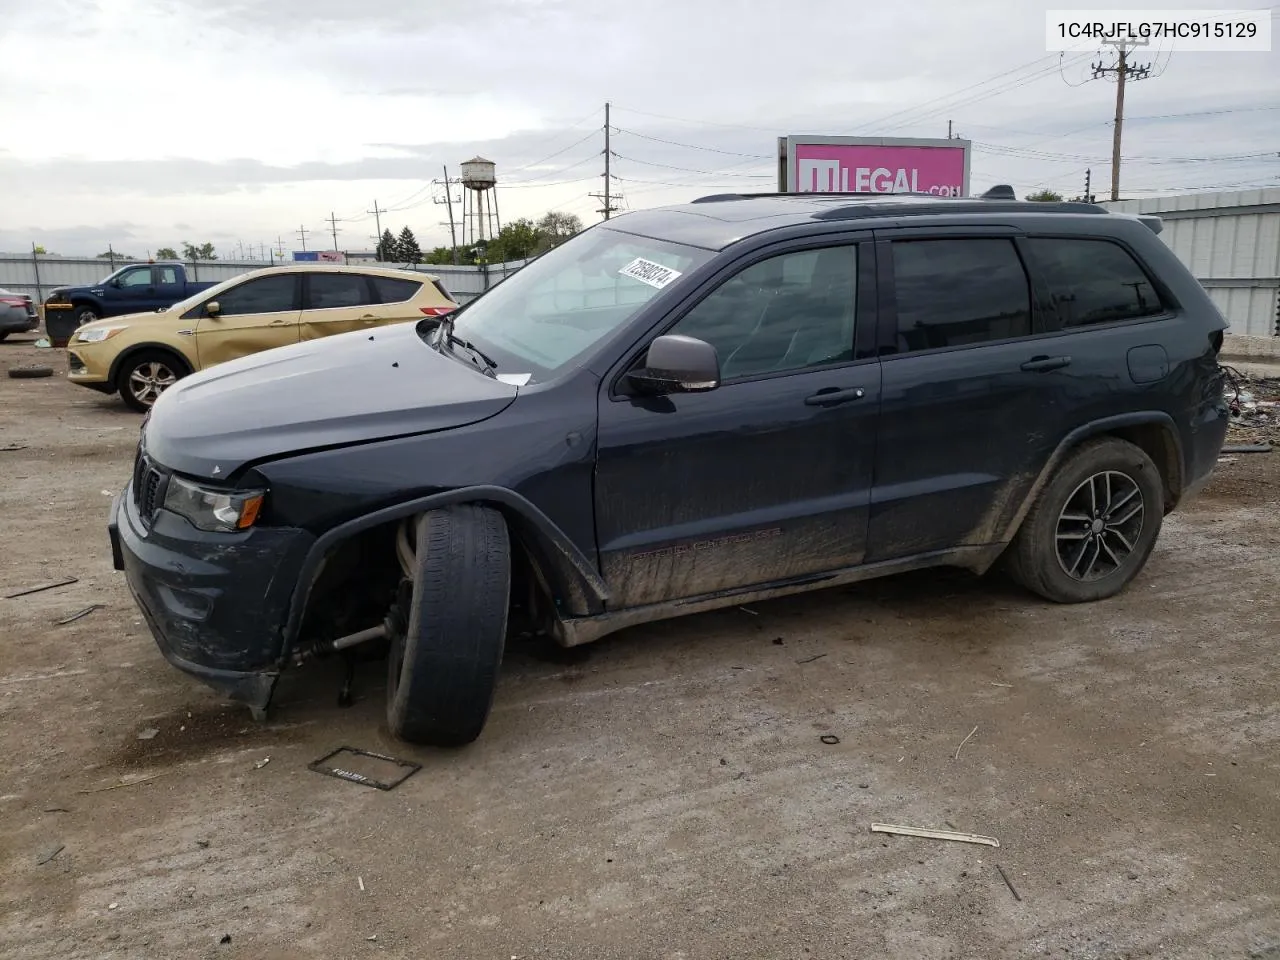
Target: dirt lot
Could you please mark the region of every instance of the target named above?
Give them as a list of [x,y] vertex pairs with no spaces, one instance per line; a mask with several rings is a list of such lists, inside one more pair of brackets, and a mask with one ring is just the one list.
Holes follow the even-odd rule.
[[[384,733],[380,664],[361,670],[354,706],[338,709],[336,675],[322,668],[294,676],[263,726],[170,668],[158,654],[111,563],[104,524],[110,496],[126,483],[139,420],[118,403],[61,381],[62,355],[21,340],[0,345],[0,367],[52,359],[59,376],[27,382],[0,377],[0,448],[0,498],[0,595],[69,575],[78,583],[0,604],[0,956],[19,958],[559,958],[1217,958],[1280,957],[1280,679],[1277,669],[1280,455],[1245,455],[1221,466],[1212,487],[1168,522],[1149,569],[1123,597],[1087,608],[1041,604],[1000,581],[934,572],[636,629],[557,662],[526,646],[510,651],[491,722],[480,742],[459,753],[409,749]],[[344,744],[416,759],[423,770],[389,793],[310,773],[307,763]],[[873,821],[959,829],[999,837],[1000,848],[871,834]],[[54,624],[93,603],[103,607],[68,625]]]

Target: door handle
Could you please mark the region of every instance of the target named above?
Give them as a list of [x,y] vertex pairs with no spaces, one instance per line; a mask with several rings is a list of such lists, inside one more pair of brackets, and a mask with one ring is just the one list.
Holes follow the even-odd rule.
[[376,315],[370,314],[366,314],[360,317],[361,320],[374,320],[378,319]]
[[1072,357],[1066,356],[1049,357],[1045,356],[1037,356],[1021,364],[1020,369],[1027,372],[1046,372],[1061,369],[1070,365]]
[[288,321],[281,319],[277,319],[272,321],[271,321],[269,325],[273,326],[286,324]]
[[804,401],[806,405],[828,407],[863,398],[865,394],[863,388],[851,388],[847,389],[827,388],[807,397]]

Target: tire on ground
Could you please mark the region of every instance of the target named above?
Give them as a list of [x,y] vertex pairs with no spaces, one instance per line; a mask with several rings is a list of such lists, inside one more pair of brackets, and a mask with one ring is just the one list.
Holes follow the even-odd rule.
[[187,364],[170,351],[157,349],[153,350],[148,349],[128,357],[121,364],[116,376],[115,387],[127,406],[138,412],[146,412],[154,402],[154,398],[150,403],[141,401],[134,393],[130,386],[130,379],[135,371],[147,364],[160,364],[173,373],[173,383],[188,375],[190,370]]
[[505,521],[498,511],[475,505],[458,505],[428,512],[418,521],[414,588],[404,636],[393,639],[389,659],[387,718],[391,733],[407,741],[438,746],[462,746],[476,739],[485,725],[492,703],[506,635],[510,586],[510,541]]
[[[1060,603],[1079,603],[1104,599],[1120,593],[1144,567],[1158,537],[1164,514],[1164,484],[1154,463],[1142,449],[1118,438],[1108,437],[1087,442],[1068,455],[1038,496],[1005,556],[1006,567],[1015,581],[1043,598]],[[1112,569],[1095,580],[1077,579],[1068,572],[1077,541],[1067,538],[1078,536],[1089,523],[1069,521],[1060,532],[1059,521],[1070,499],[1089,478],[1110,472],[1130,478],[1142,497],[1141,527],[1135,535],[1126,536],[1133,549]],[[1059,560],[1058,546],[1060,533],[1068,553],[1066,560]],[[1132,506],[1128,503],[1113,519],[1123,516]],[[1112,544],[1122,543],[1112,535],[1109,539]]]
[[15,379],[29,379],[42,378],[52,376],[53,372],[52,367],[46,366],[21,366],[8,369],[8,377]]

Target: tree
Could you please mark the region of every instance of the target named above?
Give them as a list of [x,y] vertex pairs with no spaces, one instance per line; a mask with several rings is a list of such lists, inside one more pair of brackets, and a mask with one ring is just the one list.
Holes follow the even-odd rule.
[[1025,200],[1035,202],[1061,202],[1063,198],[1061,194],[1048,189],[1044,189],[1027,195]]
[[383,232],[378,242],[375,252],[377,261],[390,263],[399,261],[397,241],[388,227]]
[[155,254],[156,259],[163,260],[179,260],[177,252],[172,248],[164,247],[158,249]]
[[534,254],[544,240],[543,235],[531,220],[522,218],[503,226],[496,237],[489,242],[487,252],[488,260],[495,263],[528,258]]
[[207,242],[197,246],[184,241],[182,259],[187,261],[204,260],[209,261],[218,259],[213,243]]
[[33,248],[33,253],[36,255],[47,255],[47,249],[42,245],[35,245]]
[[135,260],[134,256],[111,251],[110,250],[96,255],[96,259]]
[[583,229],[582,222],[578,216],[554,211],[550,211],[537,221],[536,227],[540,241],[535,252],[540,253],[559,245]]
[[408,264],[419,264],[423,262],[423,254],[411,229],[406,225],[402,230],[396,242],[396,262]]

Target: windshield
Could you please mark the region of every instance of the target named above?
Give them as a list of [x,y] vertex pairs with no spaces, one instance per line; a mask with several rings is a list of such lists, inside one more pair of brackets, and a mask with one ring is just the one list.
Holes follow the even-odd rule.
[[711,257],[710,251],[598,227],[582,233],[529,264],[457,313],[453,331],[462,339],[472,341],[497,361],[497,374],[511,376],[529,374],[534,381],[552,376],[622,325],[661,290]]

